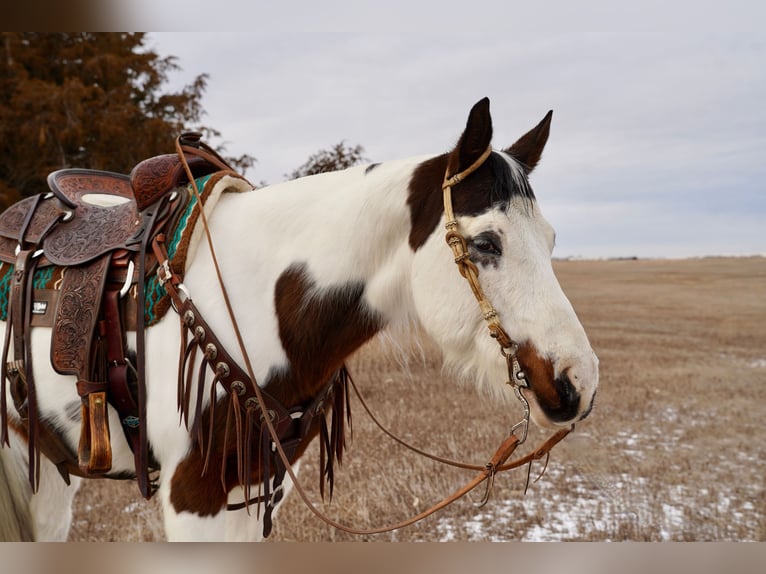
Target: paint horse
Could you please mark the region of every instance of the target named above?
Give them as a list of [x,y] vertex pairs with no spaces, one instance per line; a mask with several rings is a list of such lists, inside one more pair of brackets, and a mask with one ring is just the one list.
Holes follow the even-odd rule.
[[[262,403],[240,379],[223,388],[234,373],[267,396],[266,409],[271,422],[300,421],[302,430],[289,455],[297,463],[309,442],[319,436],[327,458],[339,457],[339,422],[327,431],[325,399],[336,407],[332,417],[342,420],[344,360],[382,330],[417,327],[438,343],[447,366],[493,391],[499,402],[514,396],[507,382],[507,363],[490,337],[471,290],[455,268],[454,255],[444,241],[443,183],[446,175],[465,174],[451,181],[451,207],[466,250],[495,316],[514,343],[514,359],[526,378],[520,392],[530,405],[532,420],[541,427],[565,427],[589,415],[598,383],[598,362],[582,326],[551,269],[554,230],[541,213],[528,179],[540,158],[549,135],[551,113],[509,148],[494,151],[488,98],[474,105],[458,144],[448,153],[381,163],[312,176],[252,191],[220,193],[214,209],[205,209],[214,252],[198,230],[179,277],[167,267],[158,273],[164,290],[176,292],[173,308],[145,330],[145,426],[151,467],[159,472],[156,483],[164,514],[165,531],[170,540],[257,540],[263,537],[265,512],[255,513],[244,507],[265,498],[248,487],[261,483],[274,510],[293,482],[279,466],[269,434],[264,432]],[[73,497],[82,479],[71,475],[68,486],[48,459],[40,458],[35,495],[28,479],[27,429],[6,390],[10,447],[0,451],[0,535],[9,539],[64,540],[68,534]],[[38,416],[74,454],[81,436],[81,402],[71,377],[62,377],[50,365],[51,328],[35,327],[30,336]],[[124,433],[111,432],[111,467],[100,475],[107,478],[132,478],[140,471]],[[135,357],[136,334],[127,336],[125,355]],[[107,411],[113,430],[122,424],[111,406]],[[227,311],[227,300],[235,315],[242,347]],[[225,297],[215,275],[218,268],[227,290]],[[214,339],[213,348],[204,344],[205,332]],[[203,361],[193,360],[195,341]],[[165,249],[161,245],[156,254],[161,263]],[[193,301],[193,313],[181,306]],[[187,357],[178,362],[179,346]]]

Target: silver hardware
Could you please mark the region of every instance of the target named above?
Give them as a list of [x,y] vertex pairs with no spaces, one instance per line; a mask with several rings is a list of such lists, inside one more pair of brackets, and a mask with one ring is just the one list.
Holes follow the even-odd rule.
[[192,310],[188,310],[184,313],[183,319],[184,323],[188,327],[192,326],[196,320],[196,318]]
[[521,402],[524,413],[522,420],[512,426],[510,433],[514,434],[517,429],[521,428],[522,432],[522,436],[520,437],[519,444],[523,444],[527,438],[530,418],[530,408],[529,403],[523,395],[519,386],[513,385],[514,392],[518,400]]
[[217,358],[218,352],[217,347],[212,343],[208,343],[205,348],[205,356],[209,362]]
[[176,287],[179,297],[182,303],[185,303],[190,298],[190,294],[184,283],[179,283]]
[[[246,392],[246,385],[241,381],[237,380],[232,382],[230,386],[231,391],[236,393],[241,396]],[[223,364],[222,362],[218,365]]]
[[522,393],[520,389],[529,387],[526,379],[526,375],[521,366],[517,355],[519,350],[519,346],[516,342],[512,342],[510,348],[501,347],[501,352],[506,359],[509,377],[507,384],[512,387],[517,398],[521,404],[523,409],[523,419],[514,425],[513,425],[510,432],[514,434],[517,429],[521,429],[522,433],[519,444],[525,443],[528,433],[530,414],[530,408],[529,403]]
[[501,352],[506,359],[510,377],[508,384],[514,387],[529,388],[526,379],[526,375],[521,366],[517,356],[519,348],[518,344],[513,341],[509,349],[501,348]]
[[528,388],[525,372],[521,368],[518,360],[515,356],[511,359],[512,363],[512,368],[513,386],[515,387]]
[[199,342],[204,341],[206,334],[205,329],[200,325],[199,325],[195,327],[194,332],[194,338]]
[[[136,368],[132,363],[128,357],[124,357],[124,361],[126,365],[136,378],[138,378],[138,373]],[[113,363],[114,365],[118,365],[119,363],[115,360]]]
[[[276,505],[281,498],[282,492],[284,488],[284,484],[279,484],[274,490],[271,495],[269,503],[272,507]],[[272,440],[272,452],[276,452],[275,445]],[[276,497],[279,496],[279,498]]]
[[131,286],[133,277],[134,269],[134,262],[130,259],[128,266],[128,268],[125,281],[122,287],[119,292],[119,297],[121,298],[125,296],[128,292]]
[[159,281],[161,286],[164,287],[165,283],[171,278],[172,274],[169,261],[166,259],[158,268],[156,272]]
[[6,365],[7,372],[8,376],[14,376],[19,374],[24,371],[24,360],[14,360],[12,361],[8,361]]
[[64,217],[62,218],[62,222],[67,222],[71,220],[74,216],[74,212],[72,211],[68,211],[64,213]]
[[221,378],[225,378],[229,376],[230,372],[230,367],[224,362],[219,362],[216,366],[216,374]]
[[484,319],[487,321],[497,317],[497,313],[493,308],[492,310],[484,314]]

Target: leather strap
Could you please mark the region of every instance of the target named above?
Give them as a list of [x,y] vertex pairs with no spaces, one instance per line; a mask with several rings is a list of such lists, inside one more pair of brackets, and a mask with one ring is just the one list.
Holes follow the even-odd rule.
[[[187,155],[199,157],[203,159],[221,170],[228,170],[235,171],[231,165],[211,147],[201,140],[202,133],[196,132],[185,132],[179,136],[177,142],[182,153],[178,155],[186,169],[188,165]],[[189,181],[194,181],[194,178],[189,174]]]
[[[32,490],[36,493],[39,483],[39,460],[40,454],[38,441],[39,431],[39,419],[37,409],[36,389],[32,367],[31,342],[31,302],[33,279],[36,266],[33,248],[19,251],[11,284],[9,301],[10,311],[6,329],[12,333],[14,352],[14,361],[7,362],[7,338],[3,356],[4,370],[11,384],[11,394],[20,417],[27,423],[29,468],[29,480]],[[5,383],[1,391],[5,394]]]
[[138,406],[135,401],[134,394],[131,389],[129,373],[133,367],[126,358],[124,342],[124,331],[121,321],[119,309],[120,305],[119,284],[108,284],[104,297],[103,308],[106,336],[106,350],[108,365],[108,385],[110,402],[118,413],[124,435],[133,453],[140,451],[140,436],[138,429],[140,422]]
[[136,344],[136,367],[138,410],[138,444],[134,450],[135,466],[139,490],[146,500],[150,499],[154,492],[154,487],[149,478],[149,459],[146,405],[147,400],[146,395],[145,364],[146,360],[145,329],[145,290],[146,258],[151,237],[158,223],[163,217],[167,217],[168,196],[164,196],[161,200],[142,213],[145,221],[140,239],[137,293]]
[[498,340],[499,344],[506,349],[512,346],[513,342],[501,325],[496,311],[486,296],[478,279],[479,272],[477,267],[470,259],[465,238],[458,231],[459,225],[455,217],[452,206],[452,187],[463,181],[480,167],[492,153],[492,149],[490,145],[476,161],[463,171],[450,177],[446,174],[442,185],[447,234],[445,239],[452,250],[461,275],[467,280],[479,305],[492,337]]
[[[463,469],[481,471],[484,465],[453,460],[436,455],[414,446],[403,439],[386,427],[372,410],[354,381],[350,379],[351,386],[362,406],[379,429],[393,440],[408,449],[434,461],[450,466]],[[557,444],[574,429],[574,424],[569,427],[561,429],[552,435],[541,445],[525,456],[514,460],[497,468],[497,472],[510,470],[530,463],[548,455],[551,448]]]
[[[29,482],[33,492],[37,491],[40,476],[39,472],[40,450],[39,440],[40,434],[40,423],[37,408],[36,390],[32,366],[31,335],[33,287],[33,280],[41,252],[36,249],[65,214],[59,211],[54,217],[46,218],[43,229],[29,240],[27,234],[39,205],[45,200],[46,196],[38,195],[29,208],[20,227],[18,237],[18,250],[10,289],[8,318],[0,368],[0,410],[1,444],[9,444],[6,396],[6,387],[9,382],[12,397],[20,417],[27,428]],[[9,347],[12,339],[13,345],[13,360],[9,361]]]
[[452,203],[452,187],[463,181],[480,167],[491,155],[493,149],[489,146],[468,168],[450,177],[449,164],[442,185],[443,193],[443,202],[446,219],[445,227],[447,231],[445,239],[452,251],[460,273],[467,281],[486,321],[490,336],[498,342],[500,351],[507,364],[509,376],[507,382],[512,388],[524,411],[524,418],[512,428],[512,432],[520,428],[522,433],[520,443],[526,440],[529,424],[530,410],[529,403],[520,390],[527,387],[526,374],[522,369],[518,358],[519,344],[512,340],[501,324],[497,312],[486,296],[478,279],[479,273],[478,267],[471,260],[465,237],[459,232],[459,224],[454,214]]

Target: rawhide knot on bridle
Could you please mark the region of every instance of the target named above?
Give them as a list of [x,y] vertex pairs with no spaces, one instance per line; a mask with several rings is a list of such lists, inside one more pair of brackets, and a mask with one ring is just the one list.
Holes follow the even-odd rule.
[[455,261],[462,276],[467,280],[478,303],[489,330],[490,336],[497,341],[508,366],[509,379],[507,383],[512,387],[524,410],[523,419],[512,427],[511,434],[518,428],[523,432],[518,444],[523,444],[527,437],[530,413],[529,403],[521,392],[521,388],[528,388],[525,373],[522,369],[518,359],[519,344],[511,339],[501,324],[497,312],[486,296],[478,279],[479,271],[475,263],[471,260],[466,239],[459,230],[459,224],[454,214],[452,203],[452,187],[463,181],[486,161],[492,153],[492,149],[489,145],[479,158],[462,172],[450,176],[447,170],[442,187],[444,208],[446,219],[445,227],[447,231],[445,239],[453,252]]

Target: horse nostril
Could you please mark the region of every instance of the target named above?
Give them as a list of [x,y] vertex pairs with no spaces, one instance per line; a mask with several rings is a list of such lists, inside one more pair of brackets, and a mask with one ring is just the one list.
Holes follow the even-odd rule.
[[558,408],[552,410],[549,414],[552,419],[558,422],[564,422],[574,419],[578,413],[580,401],[580,395],[572,383],[566,371],[554,381],[554,386],[559,398],[559,404]]

